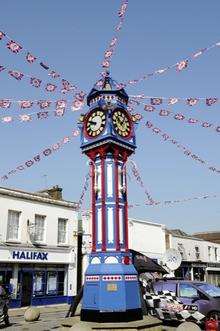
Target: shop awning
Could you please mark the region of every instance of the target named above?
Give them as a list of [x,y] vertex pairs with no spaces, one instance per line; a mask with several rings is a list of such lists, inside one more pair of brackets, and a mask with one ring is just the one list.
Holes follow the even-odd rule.
[[150,258],[139,252],[131,249],[129,250],[132,255],[133,264],[140,275],[140,273],[151,272],[156,272],[164,274],[165,274],[169,273],[161,266]]

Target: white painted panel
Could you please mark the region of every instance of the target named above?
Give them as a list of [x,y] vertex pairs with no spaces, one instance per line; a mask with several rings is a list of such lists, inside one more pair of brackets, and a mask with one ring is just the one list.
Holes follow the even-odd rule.
[[102,243],[102,211],[101,209],[102,208],[98,209],[97,221],[98,225],[98,237],[97,235],[98,244]]
[[107,164],[107,196],[109,197],[113,197],[113,169],[112,164]]
[[98,198],[101,198],[101,166],[97,166],[97,184],[98,194]]
[[122,181],[121,180],[122,176],[121,175],[122,167],[120,164],[118,167],[118,186],[119,198],[123,197],[122,196],[121,188],[122,186]]
[[108,209],[107,207],[108,219],[108,243],[113,243],[114,241],[114,231],[113,216],[113,208],[109,207]]
[[124,229],[123,224],[124,226],[123,217],[123,212],[121,208],[119,210],[119,233],[120,243],[124,243]]

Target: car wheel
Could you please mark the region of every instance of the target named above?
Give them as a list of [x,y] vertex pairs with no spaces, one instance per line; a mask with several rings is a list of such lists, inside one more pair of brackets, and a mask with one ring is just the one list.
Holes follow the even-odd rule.
[[208,313],[207,317],[208,319],[213,318],[216,320],[220,321],[220,311],[213,311],[209,313]]

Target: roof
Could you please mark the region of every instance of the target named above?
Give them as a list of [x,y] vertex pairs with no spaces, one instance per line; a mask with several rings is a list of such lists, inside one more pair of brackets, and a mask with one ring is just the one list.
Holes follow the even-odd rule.
[[53,205],[61,206],[77,210],[78,208],[78,203],[65,200],[56,200],[48,196],[47,194],[43,193],[37,193],[24,191],[22,190],[0,187],[0,196],[2,195],[10,197],[22,199],[31,201],[35,201],[43,203],[45,203]]
[[152,222],[146,220],[142,220],[129,217],[129,221],[139,223],[143,223],[149,225],[158,227],[165,228],[165,225],[163,224]]
[[107,72],[105,76],[96,82],[87,97],[87,104],[90,105],[90,101],[100,95],[105,94],[112,94],[117,95],[120,97],[127,103],[127,102],[129,98],[126,92],[123,87],[123,85],[118,83],[113,79],[110,76],[109,72]]
[[179,229],[166,229],[166,233],[173,235],[171,236],[182,238],[195,240],[200,241],[205,241],[201,238],[197,237],[193,235],[188,234],[185,232]]

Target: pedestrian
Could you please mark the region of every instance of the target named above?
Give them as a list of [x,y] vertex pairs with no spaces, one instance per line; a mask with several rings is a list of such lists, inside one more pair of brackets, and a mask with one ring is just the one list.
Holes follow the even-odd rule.
[[4,321],[6,326],[9,326],[10,325],[8,313],[8,308],[9,298],[8,294],[3,285],[2,281],[0,281],[0,294],[1,304],[3,307]]

